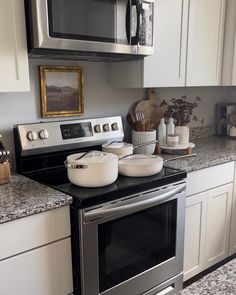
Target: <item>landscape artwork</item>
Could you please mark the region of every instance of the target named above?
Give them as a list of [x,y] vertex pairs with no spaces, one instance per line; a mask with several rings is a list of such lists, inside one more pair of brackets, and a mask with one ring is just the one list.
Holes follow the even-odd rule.
[[41,86],[41,95],[42,117],[68,116],[79,115],[83,114],[83,75],[81,67],[62,67],[40,66]]

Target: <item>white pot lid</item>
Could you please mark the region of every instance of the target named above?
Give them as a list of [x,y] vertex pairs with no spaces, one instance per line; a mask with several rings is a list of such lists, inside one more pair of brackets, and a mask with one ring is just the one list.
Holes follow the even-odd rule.
[[163,164],[163,159],[159,156],[143,154],[134,154],[122,159],[119,160],[119,164],[124,165],[128,165],[145,166],[155,165],[158,163]]
[[110,142],[112,143],[107,143],[102,145],[103,148],[120,148],[133,147],[133,145],[129,143],[123,142]]
[[106,153],[99,151],[92,151],[88,153],[78,153],[70,155],[67,158],[68,163],[73,164],[91,164],[104,163],[117,159],[118,161],[118,156],[114,154],[110,153]]

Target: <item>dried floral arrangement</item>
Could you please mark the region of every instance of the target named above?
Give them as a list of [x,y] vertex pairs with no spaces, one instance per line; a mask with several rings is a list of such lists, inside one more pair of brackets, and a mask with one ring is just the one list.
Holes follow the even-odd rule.
[[164,117],[168,118],[173,117],[177,126],[186,126],[191,120],[200,122],[203,126],[204,122],[204,119],[199,120],[196,115],[193,114],[194,109],[198,106],[202,98],[198,97],[197,96],[193,102],[188,101],[188,100],[187,96],[182,96],[182,98],[173,98],[169,101],[171,102],[166,102],[164,99],[160,105],[163,108],[164,112]]

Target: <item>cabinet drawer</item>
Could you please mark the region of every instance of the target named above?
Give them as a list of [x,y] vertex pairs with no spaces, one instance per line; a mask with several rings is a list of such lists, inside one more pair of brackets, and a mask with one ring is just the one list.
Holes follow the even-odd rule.
[[71,254],[71,245],[70,238],[65,239],[37,249],[12,257],[0,262],[0,293],[6,295],[11,295],[15,294],[20,295],[65,295],[73,293],[72,271]]
[[231,162],[227,163],[196,171],[188,173],[187,178],[187,196],[188,196],[202,192],[228,183],[233,182],[234,168],[234,162]]
[[65,206],[60,208],[41,213],[16,220],[1,224],[0,225],[0,234],[1,238],[0,249],[0,260],[17,254],[28,250],[34,248],[44,245],[63,238],[70,236],[70,223],[69,206]]

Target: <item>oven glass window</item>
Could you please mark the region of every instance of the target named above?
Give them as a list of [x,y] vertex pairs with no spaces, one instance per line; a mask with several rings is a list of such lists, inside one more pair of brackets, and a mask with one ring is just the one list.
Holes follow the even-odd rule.
[[177,217],[177,199],[165,203],[128,216],[105,223],[98,226],[99,265],[99,291],[102,292],[140,273],[176,255],[175,254]]
[[68,39],[72,39],[93,41],[115,43],[124,44],[128,44],[126,33],[126,13],[129,0],[48,0],[49,29],[49,33],[51,37]]

